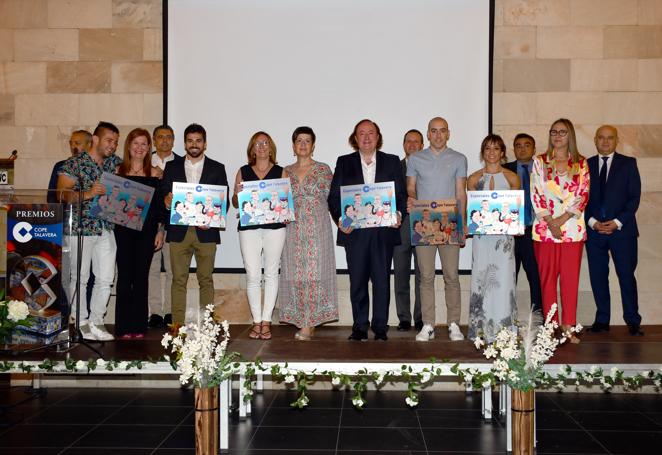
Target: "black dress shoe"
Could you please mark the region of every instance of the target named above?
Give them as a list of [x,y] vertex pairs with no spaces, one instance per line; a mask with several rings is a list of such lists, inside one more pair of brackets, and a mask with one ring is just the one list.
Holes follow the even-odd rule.
[[397,329],[397,331],[409,331],[411,328],[411,323],[408,321],[402,321],[398,324]]
[[588,330],[592,333],[596,333],[609,332],[610,328],[609,324],[604,323],[594,322],[590,329]]
[[416,331],[420,332],[422,329],[424,324],[423,321],[416,321],[415,323],[415,327]]
[[388,340],[387,333],[384,331],[379,331],[374,333],[374,340],[378,341],[376,340],[386,341]]
[[151,328],[159,328],[164,327],[164,320],[160,315],[156,314],[151,314],[148,321],[148,326]]
[[165,315],[163,319],[166,326],[168,326],[172,325],[172,315],[173,314],[169,313]]
[[366,331],[354,330],[348,338],[348,340],[353,341],[365,341],[368,339],[368,335]]
[[644,336],[644,332],[640,330],[640,326],[638,325],[628,325],[628,330],[630,335],[633,336]]

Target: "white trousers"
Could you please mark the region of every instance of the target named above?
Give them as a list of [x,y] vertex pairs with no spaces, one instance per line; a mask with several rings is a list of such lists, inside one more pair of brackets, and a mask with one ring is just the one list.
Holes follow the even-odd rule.
[[[84,325],[88,320],[96,324],[102,324],[111,292],[115,272],[116,244],[114,235],[112,231],[104,230],[102,234],[97,236],[83,236],[83,243],[80,276],[80,286],[78,290],[81,304],[80,315],[80,323]],[[78,250],[77,237],[69,236],[67,240],[70,246],[70,258],[71,264],[68,296],[72,302],[71,313],[75,318],[76,286],[76,277]],[[86,289],[91,269],[94,274],[95,279],[90,302],[90,313],[88,314],[86,302]]]
[[[148,300],[149,310],[149,315],[154,314],[162,316],[171,312],[171,300],[172,272],[170,260],[170,250],[169,243],[164,243],[162,249],[154,253],[150,267],[149,278]],[[162,285],[161,274],[161,263],[162,257],[165,270],[165,290]]]
[[[273,311],[276,303],[278,292],[278,274],[282,251],[286,237],[286,228],[278,229],[259,229],[239,231],[240,246],[247,277],[247,295],[254,324],[263,321],[271,322]],[[261,269],[264,261],[264,306],[261,305]]]

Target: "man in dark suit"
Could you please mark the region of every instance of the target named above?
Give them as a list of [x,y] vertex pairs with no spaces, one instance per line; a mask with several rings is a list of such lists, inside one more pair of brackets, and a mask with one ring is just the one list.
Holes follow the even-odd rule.
[[[171,296],[172,274],[170,262],[170,251],[169,246],[166,242],[161,249],[154,254],[150,265],[148,298],[149,314],[148,325],[152,328],[158,328],[172,324],[171,303]],[[163,124],[156,127],[153,131],[153,143],[156,150],[152,152],[151,159],[152,167],[164,171],[167,163],[174,161],[183,161],[184,158],[173,152],[174,140],[174,132],[171,126]],[[164,293],[161,283],[161,272],[163,268],[166,276]]]
[[610,322],[609,261],[610,252],[613,260],[620,286],[624,320],[628,326],[630,335],[642,337],[643,333],[640,329],[641,317],[638,311],[638,299],[636,278],[638,231],[635,215],[639,205],[641,193],[641,181],[635,158],[625,156],[615,152],[618,142],[617,128],[605,124],[596,130],[595,141],[598,154],[588,159],[590,175],[590,192],[589,201],[585,211],[585,218],[588,225],[586,247],[591,285],[597,308],[595,320],[590,330],[595,333],[608,331]]
[[[390,269],[394,246],[400,243],[399,229],[406,202],[405,183],[402,174],[402,170],[397,156],[381,152],[382,139],[378,125],[368,119],[358,122],[349,138],[349,143],[356,152],[338,157],[328,199],[329,210],[338,227],[337,244],[345,247],[350,283],[350,294],[353,316],[353,328],[349,339],[359,341],[366,340],[368,328],[372,328],[376,340],[387,340],[388,319],[390,296]],[[398,212],[396,225],[392,227],[380,227],[357,229],[343,227],[341,221],[340,187],[348,185],[367,184],[394,181],[396,204]],[[369,320],[369,303],[368,281],[372,281],[372,321]]]
[[[410,290],[411,262],[412,254],[414,257],[415,283],[415,299],[413,315],[416,330],[420,331],[423,326],[421,310],[420,291],[420,274],[417,261],[415,247],[411,246],[409,218],[405,213],[400,228],[401,244],[394,247],[393,255],[394,277],[394,290],[397,315],[399,320],[398,331],[407,331],[411,329],[412,311],[411,313]],[[411,154],[422,150],[424,139],[422,133],[415,129],[411,129],[404,136],[403,145],[405,156],[401,161],[403,176],[406,181],[407,160]]]
[[[169,244],[171,255],[171,264],[173,275],[171,291],[172,317],[173,324],[183,324],[185,320],[187,285],[192,255],[196,260],[196,273],[200,289],[200,307],[203,308],[213,302],[214,291],[212,278],[216,249],[216,245],[220,243],[219,228],[214,228],[171,225],[165,222],[167,233],[166,240]],[[201,125],[191,124],[185,129],[184,136],[186,154],[185,159],[168,162],[165,168],[160,191],[166,215],[169,221],[173,182],[181,182],[220,185],[229,186],[224,165],[205,156],[206,144],[206,131]]]
[[523,189],[525,193],[525,231],[524,235],[515,237],[516,278],[519,274],[520,266],[524,266],[525,273],[529,284],[531,308],[535,310],[542,310],[542,299],[538,267],[533,249],[532,232],[532,226],[534,218],[530,194],[530,175],[533,163],[532,159],[535,154],[535,141],[533,137],[525,133],[518,133],[514,140],[514,152],[516,160],[505,164],[504,167],[518,174]]

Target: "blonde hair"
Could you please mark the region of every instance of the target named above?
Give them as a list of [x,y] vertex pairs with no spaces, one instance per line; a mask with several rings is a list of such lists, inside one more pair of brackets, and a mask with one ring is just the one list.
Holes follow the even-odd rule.
[[272,164],[277,164],[276,157],[276,146],[273,141],[269,134],[263,131],[258,131],[252,135],[250,139],[248,144],[247,151],[248,164],[251,166],[255,165],[256,161],[256,155],[253,149],[257,141],[257,138],[261,135],[266,136],[269,148],[269,159]]
[[[554,125],[559,123],[565,126],[568,132],[568,153],[572,163],[571,167],[569,170],[569,174],[573,175],[579,172],[579,168],[578,163],[585,158],[579,153],[577,145],[575,130],[571,120],[564,118],[560,118],[551,123],[550,132]],[[554,159],[554,150],[550,133],[548,140],[548,145],[545,153],[547,164],[548,166],[552,166]]]

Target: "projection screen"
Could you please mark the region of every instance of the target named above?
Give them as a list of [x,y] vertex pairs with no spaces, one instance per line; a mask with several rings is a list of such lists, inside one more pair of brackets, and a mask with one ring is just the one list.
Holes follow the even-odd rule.
[[[246,147],[251,134],[262,129],[272,136],[278,148],[278,163],[284,166],[294,162],[290,136],[296,126],[312,126],[317,136],[314,158],[334,168],[337,156],[352,152],[347,139],[357,121],[368,117],[380,125],[384,142],[383,151],[403,156],[402,143],[404,133],[412,127],[426,133],[428,119],[440,115],[448,120],[451,133],[449,146],[467,155],[470,173],[479,168],[479,145],[489,129],[490,71],[490,0],[167,0],[167,78],[166,103],[167,121],[175,130],[175,152],[184,154],[183,129],[192,122],[203,124],[208,133],[207,156],[225,163],[231,188],[237,171],[246,161]],[[222,269],[243,268],[237,233],[236,209],[231,209],[216,259],[216,267]],[[471,269],[470,243],[462,251],[460,269]],[[344,249],[336,248],[337,269],[346,269]]]

